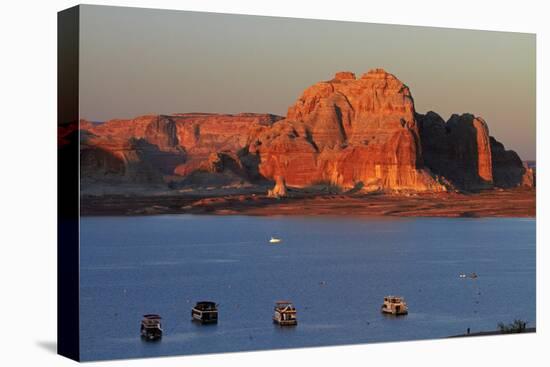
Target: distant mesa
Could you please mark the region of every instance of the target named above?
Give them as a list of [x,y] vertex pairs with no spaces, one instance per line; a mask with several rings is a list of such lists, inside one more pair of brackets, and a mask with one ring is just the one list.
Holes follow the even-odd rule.
[[[319,82],[307,88],[288,110],[286,117],[269,114],[242,113],[238,114],[184,113],[171,115],[150,115],[128,120],[114,119],[101,124],[80,120],[82,191],[106,185],[131,184],[146,186],[194,187],[201,186],[234,187],[265,184],[275,185],[269,194],[274,197],[286,196],[289,188],[305,188],[321,185],[335,187],[342,191],[387,192],[439,192],[452,190],[473,191],[492,188],[535,187],[534,170],[524,164],[514,151],[508,150],[489,133],[488,125],[483,118],[469,114],[454,114],[445,122],[436,112],[417,113],[409,88],[393,75],[382,69],[373,69],[358,78],[350,71],[337,72],[332,79]],[[65,130],[60,138],[65,142]]]

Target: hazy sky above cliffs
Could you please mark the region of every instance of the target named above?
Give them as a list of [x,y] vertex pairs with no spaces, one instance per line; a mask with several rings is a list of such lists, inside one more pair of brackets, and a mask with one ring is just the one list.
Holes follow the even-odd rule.
[[284,115],[305,88],[319,81],[331,79],[336,71],[354,71],[358,76],[372,68],[382,67],[393,74],[410,87],[417,112],[437,111],[445,120],[453,113],[469,112],[485,118],[492,134],[509,149],[515,149],[523,159],[535,159],[535,98],[536,76],[535,36],[531,34],[477,31],[266,17],[113,7],[81,6],[80,93],[80,116],[97,122],[115,118],[128,118],[151,113],[200,112],[236,113],[241,112],[266,112]]

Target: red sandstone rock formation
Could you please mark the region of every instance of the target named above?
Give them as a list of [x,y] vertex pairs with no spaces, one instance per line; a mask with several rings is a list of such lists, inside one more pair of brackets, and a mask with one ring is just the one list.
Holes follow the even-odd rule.
[[409,88],[394,76],[381,69],[374,69],[358,78],[352,72],[338,72],[333,79],[317,83],[307,89],[289,109],[286,118],[267,114],[244,114],[230,115],[199,113],[142,116],[131,120],[113,120],[102,123],[80,122],[81,138],[81,175],[95,182],[114,181],[141,183],[181,181],[185,184],[225,185],[243,181],[254,182],[267,179],[276,182],[272,195],[285,196],[287,187],[306,187],[321,184],[336,186],[343,190],[386,191],[444,191],[448,189],[474,190],[496,186],[501,187],[534,186],[534,173],[524,166],[515,152],[507,150],[491,136],[484,120],[471,114],[453,115],[446,123],[437,113],[417,114]]
[[422,148],[425,165],[434,173],[442,176],[449,180],[454,187],[466,190],[477,190],[494,186],[506,188],[520,186],[533,187],[534,181],[532,172],[525,168],[518,155],[512,151],[506,151],[503,145],[490,136],[487,124],[483,119],[470,114],[454,115],[446,122],[435,112],[430,111],[425,115],[416,114],[420,128]]
[[223,159],[220,163],[237,175],[258,178],[254,173],[255,158],[246,156],[248,145],[257,132],[268,127],[281,117],[265,114],[249,114],[227,115],[191,113],[170,115],[150,115],[128,120],[111,120],[104,123],[92,123],[84,120],[80,121],[81,139],[81,173],[83,178],[113,182],[145,183],[154,182],[161,182],[171,175],[186,176],[196,171],[204,173],[222,173],[213,168],[213,156]]
[[519,186],[526,187],[535,187],[535,177],[533,169],[528,167],[519,157],[516,152],[505,149],[502,143],[498,142],[495,138],[491,137],[490,140],[492,155],[492,166],[495,185],[499,187],[507,188]]
[[445,177],[456,187],[464,189],[476,189],[490,187],[493,183],[492,160],[488,129],[484,120],[470,114],[454,115],[445,123],[440,116],[433,112],[429,112],[425,115],[416,115],[420,128],[424,160],[427,167],[434,173]]
[[415,118],[414,104],[409,89],[394,76],[381,69],[375,69],[356,79],[354,73],[344,72],[337,73],[334,79],[316,84],[306,89],[296,103],[289,108],[286,120],[280,121],[273,128],[259,135],[257,141],[252,144],[250,151],[257,151],[261,158],[260,173],[266,178],[283,177],[287,185],[302,187],[323,182],[349,189],[359,186],[368,191],[391,191],[400,190],[423,191],[443,191],[447,188],[423,168],[419,134]]

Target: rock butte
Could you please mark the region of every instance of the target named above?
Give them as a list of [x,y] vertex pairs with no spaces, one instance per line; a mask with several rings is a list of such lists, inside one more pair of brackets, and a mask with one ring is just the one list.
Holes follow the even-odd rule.
[[452,190],[472,191],[494,187],[509,188],[519,186],[534,187],[534,172],[525,166],[515,152],[508,150],[490,135],[487,123],[482,118],[469,114],[453,115],[446,123],[436,112],[416,113],[410,89],[393,75],[381,69],[374,69],[358,78],[352,72],[338,72],[333,79],[309,86],[288,110],[286,118],[269,114],[242,113],[237,115],[197,113],[143,116],[129,120],[111,120],[104,123],[92,123],[81,119],[81,175],[84,185],[130,183],[139,185],[158,184],[173,187],[270,183],[275,186],[268,194],[274,197],[286,196],[288,188],[301,188],[323,185],[345,191],[382,192],[438,192]]

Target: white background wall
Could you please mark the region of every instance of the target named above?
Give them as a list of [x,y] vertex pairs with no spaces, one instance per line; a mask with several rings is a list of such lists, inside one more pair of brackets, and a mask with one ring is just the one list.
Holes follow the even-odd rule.
[[[56,320],[56,12],[78,3],[71,1],[13,1],[1,1],[0,92],[0,194],[0,364],[4,366],[64,366],[74,363],[55,354]],[[549,334],[550,306],[548,281],[550,272],[548,219],[547,160],[550,148],[545,142],[549,137],[550,34],[546,1],[422,1],[418,0],[362,1],[333,0],[329,1],[281,0],[261,2],[257,0],[205,1],[89,1],[95,4],[135,6],[190,10],[417,25],[528,32],[537,32],[537,172],[538,176],[537,251],[537,334],[510,336],[303,349],[268,352],[238,353],[188,357],[176,357],[101,363],[106,366],[148,366],[154,363],[159,366],[256,366],[307,365],[332,366],[345,364],[366,365],[481,366],[512,366],[547,363],[550,359]]]

